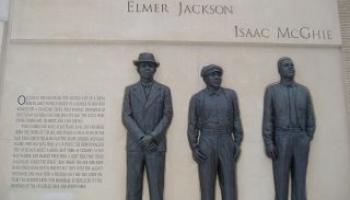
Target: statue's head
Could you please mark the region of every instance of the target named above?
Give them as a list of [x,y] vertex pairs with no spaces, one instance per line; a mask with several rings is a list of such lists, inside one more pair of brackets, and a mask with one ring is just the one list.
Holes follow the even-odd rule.
[[220,66],[214,64],[210,64],[203,67],[201,71],[201,75],[203,79],[207,86],[215,88],[219,88],[221,86],[223,70]]
[[288,79],[293,79],[295,75],[295,71],[294,64],[292,59],[288,57],[283,57],[279,59],[277,63],[278,67],[278,71],[281,77],[281,78]]
[[144,52],[139,54],[138,60],[134,60],[133,63],[137,66],[137,70],[141,78],[148,80],[152,80],[158,66],[159,66],[159,62],[156,61],[153,54],[151,53]]

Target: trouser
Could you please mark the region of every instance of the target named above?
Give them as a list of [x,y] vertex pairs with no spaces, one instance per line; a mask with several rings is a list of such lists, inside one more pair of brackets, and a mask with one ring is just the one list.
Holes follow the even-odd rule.
[[150,195],[150,200],[163,200],[164,180],[165,156],[165,152],[161,152],[155,151],[157,152],[127,152],[127,200],[142,200],[143,179],[144,169],[146,169]]
[[209,131],[202,131],[199,141],[199,149],[208,157],[205,161],[199,164],[199,173],[201,193],[201,200],[215,200],[215,186],[216,176],[218,173],[221,191],[222,199],[225,200],[237,200],[235,165],[235,161],[234,157],[235,151],[235,147],[233,142],[232,135],[228,133],[215,132]]
[[308,160],[309,146],[310,140],[306,133],[302,131],[293,132],[291,131],[277,131],[275,139],[277,150],[278,155],[277,159],[273,162],[273,166],[275,186],[275,200],[288,200],[289,176],[291,176],[292,190],[292,200],[306,200],[306,175]]

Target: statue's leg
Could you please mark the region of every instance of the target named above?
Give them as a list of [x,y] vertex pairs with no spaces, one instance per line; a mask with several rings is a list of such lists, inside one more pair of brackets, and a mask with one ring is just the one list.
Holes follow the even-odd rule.
[[214,200],[215,198],[215,182],[217,171],[218,162],[218,158],[216,150],[216,137],[212,137],[208,136],[209,137],[201,137],[200,142],[200,150],[206,155],[207,159],[198,165],[199,169],[199,174],[201,193],[201,200]]
[[143,152],[127,152],[127,200],[142,200],[142,189],[143,181],[144,161],[144,156]]
[[157,152],[152,152],[146,153],[146,157],[145,162],[146,160],[146,166],[148,182],[150,194],[150,200],[163,200],[164,185],[164,181],[165,161],[165,152],[161,152],[155,151]]
[[304,132],[299,134],[295,135],[294,142],[294,152],[292,170],[292,200],[305,200],[307,199],[306,194],[306,175],[308,162],[309,146],[309,139]]
[[221,140],[219,145],[217,145],[221,148],[218,150],[219,154],[219,178],[220,186],[221,190],[222,200],[237,200],[236,174],[236,164],[234,159],[235,151],[234,145],[232,139],[230,135],[226,135],[228,136],[223,136]]
[[277,154],[277,159],[273,161],[273,168],[275,187],[275,200],[288,200],[288,193],[290,168],[292,156],[292,138],[290,134],[291,133],[278,133],[280,134],[276,134],[276,140]]

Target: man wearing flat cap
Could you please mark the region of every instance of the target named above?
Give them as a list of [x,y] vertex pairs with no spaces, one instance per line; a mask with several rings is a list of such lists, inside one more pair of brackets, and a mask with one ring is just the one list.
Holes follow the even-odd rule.
[[237,95],[234,90],[221,87],[222,77],[223,71],[221,67],[213,64],[202,67],[201,76],[206,84],[206,88],[193,95],[190,101],[188,120],[188,129],[187,133],[194,160],[198,163],[201,194],[201,200],[215,200],[215,180],[218,173],[223,200],[237,200],[236,179],[235,169],[236,167],[236,161],[240,150],[240,146],[243,136],[243,132],[241,122]]
[[154,81],[153,77],[159,64],[155,59],[153,54],[149,53],[140,53],[138,59],[134,63],[140,76],[140,80],[134,84],[126,87],[124,96],[122,118],[125,126],[128,132],[127,137],[127,200],[142,200],[143,176],[144,168],[146,169],[150,194],[150,200],[163,200],[164,176],[165,161],[166,141],[166,131],[170,124],[173,115],[172,104],[170,89],[166,86]]

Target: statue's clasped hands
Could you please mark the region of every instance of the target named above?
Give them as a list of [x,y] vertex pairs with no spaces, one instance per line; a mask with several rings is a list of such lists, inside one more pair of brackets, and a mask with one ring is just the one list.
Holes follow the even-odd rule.
[[153,136],[149,134],[147,134],[140,139],[140,144],[143,150],[148,151],[155,151],[157,148],[157,144],[156,144]]

